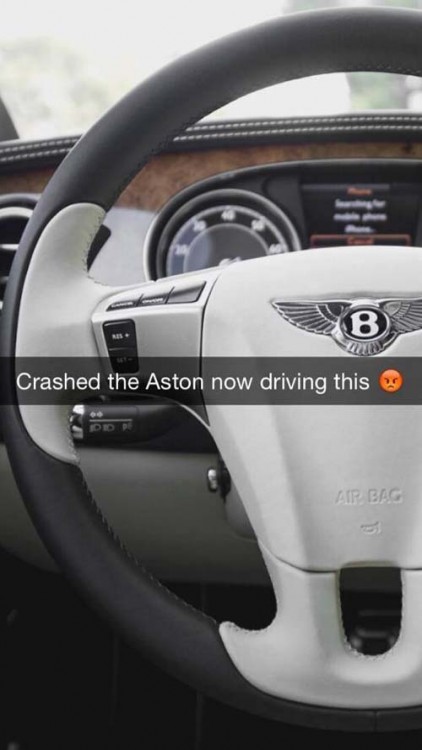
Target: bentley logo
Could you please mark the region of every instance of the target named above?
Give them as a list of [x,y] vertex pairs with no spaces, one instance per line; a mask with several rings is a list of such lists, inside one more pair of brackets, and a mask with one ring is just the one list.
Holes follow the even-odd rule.
[[331,336],[340,347],[352,354],[360,356],[375,355],[386,349],[401,334],[408,333],[422,328],[422,298],[384,299],[363,298],[352,300],[319,300],[287,301],[275,300],[271,303],[285,320],[302,329],[314,333]]

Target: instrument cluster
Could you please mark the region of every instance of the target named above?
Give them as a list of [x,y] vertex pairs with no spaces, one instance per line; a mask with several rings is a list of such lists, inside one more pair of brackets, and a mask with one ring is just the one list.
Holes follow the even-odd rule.
[[225,265],[258,257],[329,246],[341,247],[355,245],[414,245],[420,243],[420,227],[422,170],[419,162],[371,160],[332,160],[328,162],[304,162],[248,168],[210,178],[189,188],[171,199],[154,220],[147,237],[145,255],[147,277],[154,279]]

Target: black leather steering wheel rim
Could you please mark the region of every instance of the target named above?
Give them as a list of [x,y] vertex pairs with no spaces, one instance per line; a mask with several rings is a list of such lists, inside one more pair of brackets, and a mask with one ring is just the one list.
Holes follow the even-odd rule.
[[[152,155],[183,128],[227,102],[256,89],[289,79],[337,71],[378,71],[422,75],[422,13],[405,10],[357,9],[303,13],[279,19],[231,36],[184,57],[142,84],[113,108],[83,137],[55,174],[40,201],[23,238],[8,285],[2,321],[3,386],[7,401],[14,401],[14,372],[11,362],[16,350],[16,333],[23,285],[35,246],[44,228],[61,209],[76,203],[90,202],[108,210],[127,184]],[[359,731],[407,728],[421,724],[422,709],[354,710],[307,706],[268,696],[249,684],[234,667],[221,641],[216,623],[171,595],[128,554],[106,522],[88,490],[80,469],[49,456],[34,443],[25,429],[18,406],[6,406],[3,411],[3,427],[10,460],[20,491],[38,532],[58,564],[88,602],[96,608],[122,636],[166,670],[202,692],[238,708],[268,718],[322,728]]]

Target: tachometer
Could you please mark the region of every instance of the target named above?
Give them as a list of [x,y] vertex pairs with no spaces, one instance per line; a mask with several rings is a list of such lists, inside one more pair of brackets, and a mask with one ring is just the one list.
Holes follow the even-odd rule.
[[159,275],[174,275],[262,256],[283,253],[293,250],[301,249],[297,233],[286,214],[271,202],[262,196],[242,190],[215,190],[201,195],[191,200],[176,211],[164,227],[159,238],[157,246],[157,270]]

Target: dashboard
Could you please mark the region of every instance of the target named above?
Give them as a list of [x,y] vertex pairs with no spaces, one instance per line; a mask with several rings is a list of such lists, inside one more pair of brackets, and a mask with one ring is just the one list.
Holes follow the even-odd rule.
[[413,163],[343,161],[334,162],[307,162],[285,165],[271,165],[232,172],[199,182],[173,197],[163,208],[152,223],[145,242],[144,259],[147,277],[154,279],[274,254],[311,250],[329,246],[376,245],[417,245],[422,241],[421,212],[422,187],[420,166]]

